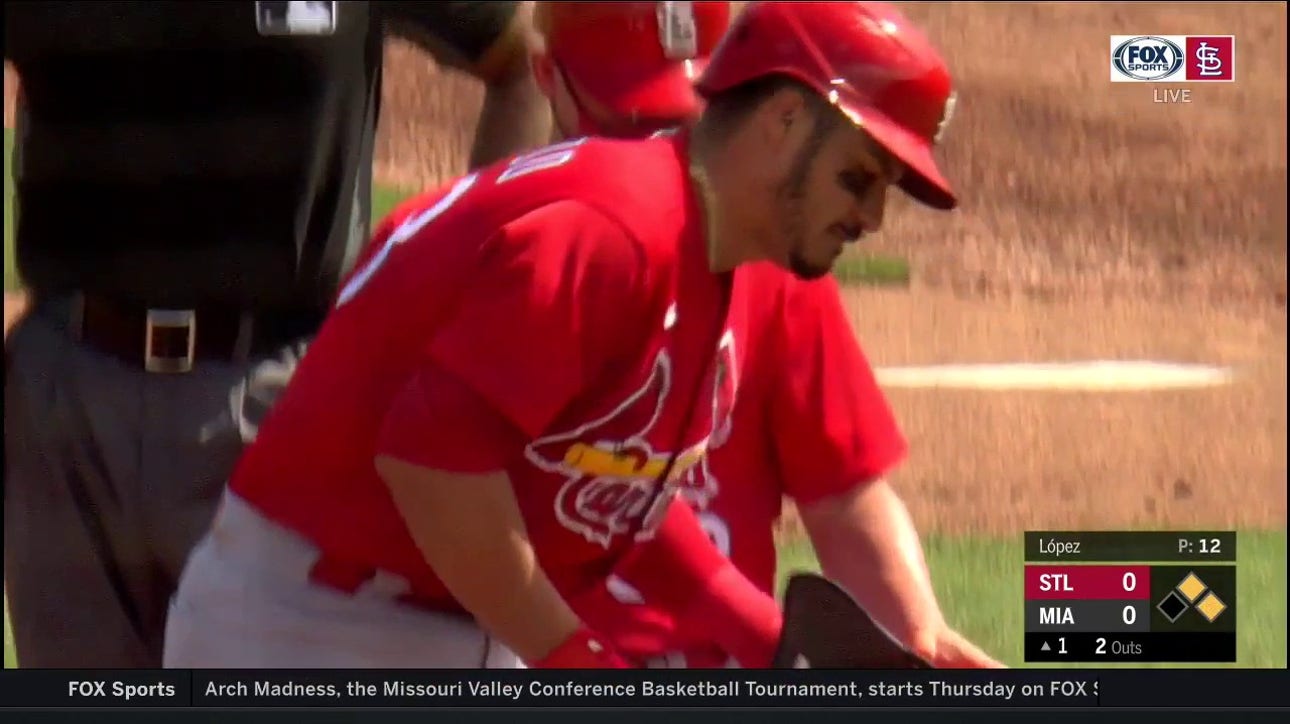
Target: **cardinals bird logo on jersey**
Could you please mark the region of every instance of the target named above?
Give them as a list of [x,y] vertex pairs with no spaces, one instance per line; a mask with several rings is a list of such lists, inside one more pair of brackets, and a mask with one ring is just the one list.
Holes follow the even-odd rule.
[[[644,521],[636,535],[637,540],[649,539],[661,518],[660,514],[679,491],[699,487],[701,496],[715,494],[715,486],[705,492],[711,476],[694,474],[709,445],[712,427],[704,424],[702,438],[681,450],[664,483],[671,488],[656,496],[655,487],[666,470],[673,451],[659,449],[656,439],[664,408],[674,386],[672,359],[666,350],[658,352],[645,383],[603,417],[569,431],[539,438],[525,449],[525,458],[540,469],[566,478],[554,501],[557,520],[566,528],[583,536],[586,540],[608,548],[615,537],[629,532],[636,523]],[[726,402],[713,401],[713,410],[730,408],[734,391],[727,351],[729,334],[723,337],[722,351],[715,371]]]
[[[541,470],[566,476],[567,480],[556,497],[555,514],[562,525],[607,548],[614,537],[627,532],[633,524],[647,515],[649,504],[666,505],[672,495],[652,496],[655,484],[666,468],[671,452],[656,451],[648,438],[660,419],[673,383],[673,368],[670,356],[663,350],[657,355],[645,384],[603,417],[569,431],[540,438],[526,448],[525,457]],[[706,444],[706,439],[681,454],[669,475],[669,482],[674,481],[701,458]],[[642,527],[639,537],[647,537],[651,532]]]

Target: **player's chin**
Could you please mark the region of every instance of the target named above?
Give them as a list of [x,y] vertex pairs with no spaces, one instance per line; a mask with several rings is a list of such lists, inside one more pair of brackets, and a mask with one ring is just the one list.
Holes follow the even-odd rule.
[[823,267],[834,268],[843,255],[849,241],[830,235],[821,247],[824,251],[818,255],[821,260],[816,266]]
[[794,255],[789,262],[789,269],[797,278],[807,281],[823,278],[833,270],[838,255],[834,255],[826,261],[813,260],[801,255]]

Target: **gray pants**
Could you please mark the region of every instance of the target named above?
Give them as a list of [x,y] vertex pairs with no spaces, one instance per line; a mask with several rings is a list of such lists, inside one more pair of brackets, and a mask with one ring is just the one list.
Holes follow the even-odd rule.
[[66,328],[64,309],[39,304],[11,333],[6,344],[4,509],[4,575],[19,666],[26,668],[161,668],[166,611],[190,550],[207,529],[231,469],[273,399],[280,392],[303,351],[303,343],[283,350],[279,356],[240,364],[198,361],[192,372],[177,375],[151,374],[77,342]]

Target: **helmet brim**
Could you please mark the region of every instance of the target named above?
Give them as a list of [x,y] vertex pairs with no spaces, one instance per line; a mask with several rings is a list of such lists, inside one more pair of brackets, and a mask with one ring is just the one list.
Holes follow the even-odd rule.
[[958,205],[958,199],[949,182],[941,171],[933,155],[933,146],[924,138],[898,124],[876,109],[839,99],[837,106],[856,126],[867,133],[880,145],[901,161],[906,170],[898,183],[904,191],[917,201],[938,210],[954,210]]

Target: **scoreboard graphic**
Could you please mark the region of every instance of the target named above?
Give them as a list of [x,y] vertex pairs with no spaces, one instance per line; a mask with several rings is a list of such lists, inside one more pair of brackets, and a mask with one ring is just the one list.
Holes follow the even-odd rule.
[[1236,532],[1126,532],[1046,531],[1025,533],[1025,662],[1122,663],[1126,662],[1235,663],[1237,635]]

